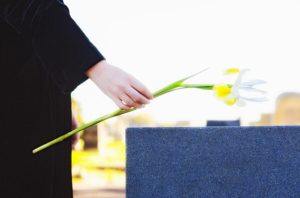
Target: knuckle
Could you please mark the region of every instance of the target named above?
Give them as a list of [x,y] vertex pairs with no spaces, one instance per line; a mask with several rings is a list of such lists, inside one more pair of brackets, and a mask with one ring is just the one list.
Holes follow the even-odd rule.
[[128,87],[129,84],[126,80],[124,81],[120,81],[118,85],[118,87],[125,90],[128,89],[129,85]]

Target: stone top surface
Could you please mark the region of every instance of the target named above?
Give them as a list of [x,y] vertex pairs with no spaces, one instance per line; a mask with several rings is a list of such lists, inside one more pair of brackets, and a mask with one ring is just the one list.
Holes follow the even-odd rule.
[[127,149],[127,198],[161,198],[226,197],[234,198],[239,197],[300,197],[300,127],[206,127],[202,128],[128,128],[126,133]]

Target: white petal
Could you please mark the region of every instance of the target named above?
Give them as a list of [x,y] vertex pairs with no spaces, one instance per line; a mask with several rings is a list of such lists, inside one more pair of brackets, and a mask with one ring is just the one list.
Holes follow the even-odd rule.
[[242,90],[243,90],[255,92],[263,94],[267,94],[267,92],[263,90],[251,87],[238,87]]
[[246,82],[241,83],[241,85],[239,86],[252,87],[256,85],[266,84],[267,82],[263,80],[261,80],[257,79],[259,80],[254,80]]
[[233,87],[231,90],[231,97],[234,98],[238,98],[240,95],[238,87]]
[[248,69],[242,69],[239,74],[233,86],[236,87],[234,86],[238,87],[241,83],[242,85],[242,80],[245,75],[248,71],[251,71]]
[[254,98],[240,97],[242,100],[250,101],[255,102],[263,102],[268,101],[268,98],[264,97],[258,98]]
[[236,104],[240,107],[242,107],[246,106],[246,102],[240,98],[239,98]]

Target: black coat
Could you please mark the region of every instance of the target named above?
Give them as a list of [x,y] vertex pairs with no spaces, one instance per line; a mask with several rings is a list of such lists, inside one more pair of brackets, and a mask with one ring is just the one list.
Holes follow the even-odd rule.
[[69,15],[68,9],[60,0],[0,0],[0,94],[0,197],[15,198],[72,198],[71,169],[71,143],[69,139],[49,149],[33,155],[32,150],[36,147],[70,130],[71,124],[70,92],[87,78],[84,73],[87,69],[104,58],[90,42]]

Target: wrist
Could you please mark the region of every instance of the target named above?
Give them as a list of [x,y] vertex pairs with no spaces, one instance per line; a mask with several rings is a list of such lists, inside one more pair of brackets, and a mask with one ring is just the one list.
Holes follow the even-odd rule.
[[92,78],[96,73],[96,75],[100,73],[102,73],[103,70],[106,70],[104,69],[110,65],[105,61],[107,60],[103,60],[101,61],[100,61],[86,71],[85,74],[90,78]]

